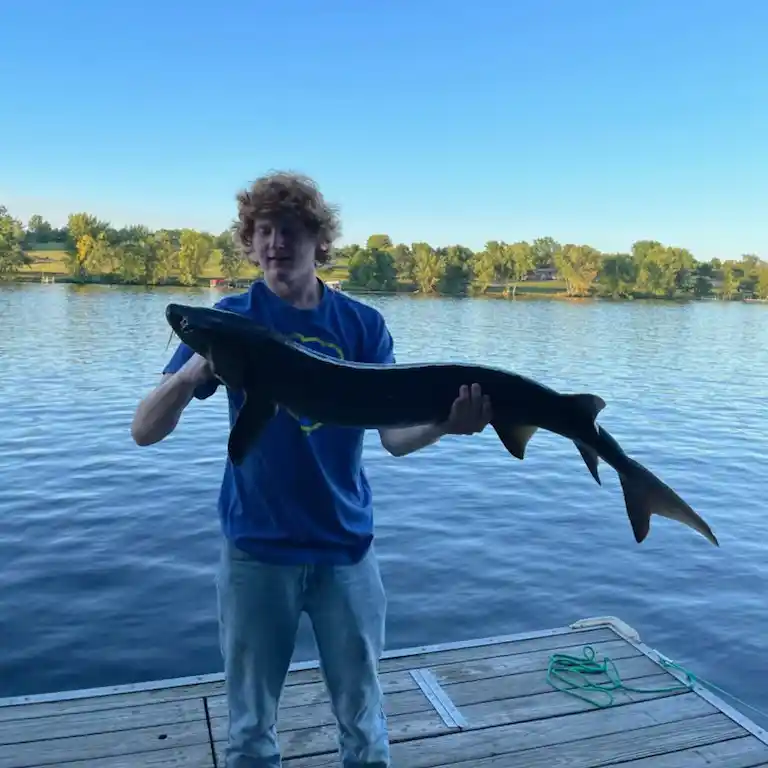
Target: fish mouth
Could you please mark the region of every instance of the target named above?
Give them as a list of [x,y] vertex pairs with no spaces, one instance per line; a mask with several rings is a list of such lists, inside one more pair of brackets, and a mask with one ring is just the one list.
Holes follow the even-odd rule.
[[204,326],[200,323],[195,323],[194,308],[184,306],[176,304],[169,304],[166,308],[165,314],[168,323],[179,338],[190,346],[201,336],[201,331],[205,330]]
[[165,311],[166,320],[176,334],[182,337],[189,332],[190,323],[187,311],[182,306],[175,304],[168,304]]

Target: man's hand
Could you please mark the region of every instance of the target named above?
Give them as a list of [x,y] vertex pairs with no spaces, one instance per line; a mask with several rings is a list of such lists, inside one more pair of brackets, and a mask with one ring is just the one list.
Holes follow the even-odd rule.
[[489,397],[482,394],[480,385],[475,383],[470,388],[465,385],[460,388],[459,396],[453,403],[448,419],[440,425],[444,434],[472,434],[482,432],[492,418],[492,411]]
[[479,384],[473,384],[471,389],[465,385],[460,388],[459,395],[453,404],[448,418],[445,422],[438,424],[433,423],[399,428],[381,428],[379,431],[383,447],[394,456],[404,456],[436,442],[444,435],[453,434],[474,434],[482,431],[492,418],[490,398],[483,396]]

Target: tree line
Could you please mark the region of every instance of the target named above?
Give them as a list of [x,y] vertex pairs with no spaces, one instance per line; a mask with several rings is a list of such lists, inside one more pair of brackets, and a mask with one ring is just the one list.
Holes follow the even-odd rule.
[[671,298],[688,294],[699,297],[718,295],[727,299],[740,295],[768,298],[768,263],[749,253],[738,259],[699,261],[687,249],[665,245],[656,240],[637,240],[628,253],[604,253],[591,246],[582,244],[561,244],[550,237],[512,243],[489,240],[481,251],[475,251],[460,245],[436,248],[426,243],[394,244],[387,235],[372,235],[364,246],[350,245],[337,250],[347,261],[351,284],[374,290],[395,290],[399,284],[410,283],[421,293],[437,293],[449,295],[486,293],[492,285],[511,297],[528,283],[554,278],[564,282],[567,296],[579,297],[597,295],[629,298],[641,296]]
[[[727,299],[742,295],[768,298],[768,262],[748,253],[737,259],[698,261],[689,250],[652,240],[637,240],[627,253],[605,253],[585,244],[561,244],[550,237],[512,243],[492,240],[477,252],[460,245],[436,248],[424,242],[395,244],[388,235],[371,235],[364,245],[352,244],[335,249],[331,265],[347,266],[349,286],[376,291],[394,291],[405,288],[425,294],[481,295],[492,289],[513,296],[528,283],[554,278],[564,282],[566,295],[575,297],[597,295],[631,298],[636,297],[718,296]],[[218,235],[191,229],[162,229],[153,231],[142,225],[116,228],[85,211],[69,215],[66,227],[56,228],[37,214],[25,225],[0,204],[0,276],[15,273],[34,264],[31,252],[55,246],[65,253],[68,271],[75,280],[86,281],[99,274],[123,283],[152,285],[171,281],[194,286],[213,259],[218,261],[222,276],[232,281],[255,269],[239,254],[234,241],[234,223]]]
[[65,253],[66,267],[75,280],[86,281],[99,274],[123,283],[153,285],[169,281],[171,277],[183,285],[195,285],[212,258],[217,257],[224,275],[234,279],[246,269],[248,263],[236,252],[232,227],[217,235],[192,229],[162,229],[153,231],[141,224],[117,229],[91,214],[84,212],[70,214],[66,226],[57,229],[40,215],[32,216],[26,225],[9,214],[7,208],[0,206],[0,274],[15,273],[35,263],[31,253],[44,248],[57,247]]

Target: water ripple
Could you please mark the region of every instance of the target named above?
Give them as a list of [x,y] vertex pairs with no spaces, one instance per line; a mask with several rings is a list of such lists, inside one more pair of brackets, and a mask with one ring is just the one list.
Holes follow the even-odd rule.
[[[453,437],[402,460],[387,455],[371,433],[366,438],[366,461],[376,500],[377,546],[389,595],[389,646],[446,641],[560,625],[588,615],[617,614],[637,627],[647,641],[755,705],[768,709],[762,678],[768,633],[765,478],[768,473],[768,315],[762,306],[727,304],[509,302],[385,297],[365,300],[382,309],[394,334],[399,361],[479,361],[524,373],[565,391],[596,392],[608,402],[600,420],[631,454],[661,476],[708,519],[722,542],[719,550],[675,522],[654,518],[650,538],[636,546],[612,469],[602,467],[603,487],[596,485],[573,446],[547,432],[534,435],[523,463],[510,458],[491,429],[473,438]],[[0,442],[0,557],[5,566],[0,577],[0,696],[219,671],[213,580],[217,551],[216,497],[226,449],[226,402],[220,394],[189,409],[178,432],[161,445],[137,450],[128,429],[138,398],[154,384],[171,351],[162,309],[169,300],[210,305],[216,292],[59,286],[0,287],[0,387],[5,399]],[[305,621],[295,657],[307,658],[317,653]]]

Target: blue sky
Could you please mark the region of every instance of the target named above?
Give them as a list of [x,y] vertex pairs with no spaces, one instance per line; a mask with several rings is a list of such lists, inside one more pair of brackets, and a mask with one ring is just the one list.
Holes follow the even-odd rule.
[[22,219],[39,212],[59,225],[71,211],[87,210],[118,226],[128,223],[221,230],[235,214],[234,193],[266,169],[293,168],[315,176],[327,197],[341,206],[345,243],[386,231],[395,241],[481,246],[488,239],[518,240],[551,235],[563,242],[588,243],[607,251],[628,249],[634,239],[651,238],[690,248],[699,259],[753,252],[768,257],[768,51],[768,2],[737,0],[537,0],[455,2],[451,0],[305,0],[107,3],[101,0],[4,0],[0,67],[5,87],[0,106],[0,200]]

